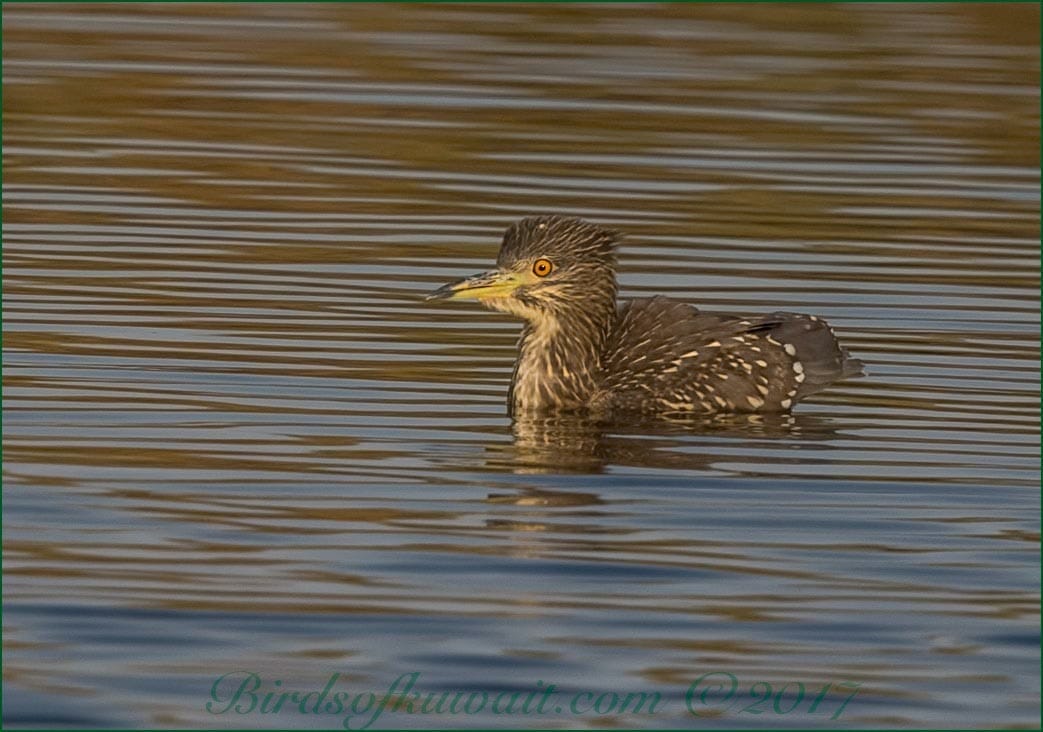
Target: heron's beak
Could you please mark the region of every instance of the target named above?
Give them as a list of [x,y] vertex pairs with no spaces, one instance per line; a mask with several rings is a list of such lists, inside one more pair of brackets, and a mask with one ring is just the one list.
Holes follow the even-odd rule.
[[480,301],[508,296],[520,286],[525,284],[517,274],[500,270],[492,270],[444,286],[428,295],[425,300],[476,300]]

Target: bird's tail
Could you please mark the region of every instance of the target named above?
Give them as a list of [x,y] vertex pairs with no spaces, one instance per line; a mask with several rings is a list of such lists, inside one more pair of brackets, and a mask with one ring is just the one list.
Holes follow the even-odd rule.
[[798,393],[798,398],[820,391],[836,381],[865,375],[863,361],[850,356],[846,349],[841,347],[833,330],[826,321],[814,316],[791,313],[774,313],[770,318],[778,323],[771,331],[772,337],[781,342],[792,344],[803,367],[805,378]]

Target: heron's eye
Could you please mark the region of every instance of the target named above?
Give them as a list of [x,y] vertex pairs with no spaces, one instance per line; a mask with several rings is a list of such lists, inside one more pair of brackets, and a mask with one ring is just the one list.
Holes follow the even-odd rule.
[[532,273],[538,277],[545,277],[553,271],[554,265],[550,260],[542,258],[535,261],[532,268]]

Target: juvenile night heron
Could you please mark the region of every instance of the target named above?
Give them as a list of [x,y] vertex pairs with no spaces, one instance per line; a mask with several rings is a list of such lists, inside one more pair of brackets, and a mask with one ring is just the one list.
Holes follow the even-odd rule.
[[784,412],[804,398],[843,378],[862,375],[862,363],[841,347],[828,323],[814,316],[782,312],[753,317],[700,311],[688,304],[660,296],[617,304],[615,247],[620,235],[578,218],[543,216],[526,218],[510,226],[505,233],[495,269],[442,287],[427,299],[477,300],[484,306],[525,319],[509,393],[510,412],[587,410],[598,416]]

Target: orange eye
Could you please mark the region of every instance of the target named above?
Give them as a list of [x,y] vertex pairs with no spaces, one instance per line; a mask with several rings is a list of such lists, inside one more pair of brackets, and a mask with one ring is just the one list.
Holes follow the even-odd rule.
[[533,274],[539,277],[545,277],[553,271],[553,263],[547,259],[539,259],[534,262],[532,269]]

